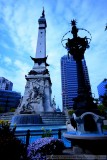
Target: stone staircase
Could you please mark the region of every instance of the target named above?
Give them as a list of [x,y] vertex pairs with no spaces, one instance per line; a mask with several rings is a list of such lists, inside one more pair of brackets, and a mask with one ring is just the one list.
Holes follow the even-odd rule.
[[0,114],[0,120],[5,120],[9,121],[10,124],[11,122],[11,120],[14,114],[14,112],[6,112],[8,113],[4,113]]
[[48,125],[52,124],[61,125],[65,125],[67,120],[68,120],[67,114],[66,116],[65,114],[61,112],[57,112],[53,113],[52,112],[48,112],[46,113],[41,113],[40,115],[42,119],[43,124],[47,124]]
[[[49,125],[53,124],[60,125],[66,125],[66,121],[70,120],[69,119],[69,117],[65,114],[61,112],[54,112],[56,113],[50,112],[46,112],[44,113],[40,113],[40,115],[42,119],[43,124]],[[0,120],[5,120],[9,121],[10,124],[11,122],[11,120],[14,114],[14,112],[6,112],[8,113],[4,113],[0,114]]]

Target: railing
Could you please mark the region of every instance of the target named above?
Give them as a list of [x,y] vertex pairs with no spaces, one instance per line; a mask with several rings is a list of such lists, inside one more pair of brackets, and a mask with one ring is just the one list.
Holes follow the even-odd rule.
[[[37,133],[35,130],[35,133],[32,133],[32,131],[28,129],[25,133],[21,134],[23,133],[19,133],[15,132],[15,136],[19,138],[24,136],[26,140],[25,139],[26,148],[30,143],[30,137],[32,136],[36,136],[34,137],[38,136],[42,137],[43,133],[41,132],[42,133]],[[57,135],[59,140],[60,139],[62,138],[62,130],[60,129],[58,129],[57,132],[55,132],[51,133],[51,136],[56,135]]]

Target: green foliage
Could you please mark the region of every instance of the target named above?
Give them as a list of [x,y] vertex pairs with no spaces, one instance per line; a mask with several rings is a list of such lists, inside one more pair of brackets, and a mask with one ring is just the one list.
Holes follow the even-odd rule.
[[3,113],[4,111],[2,107],[0,107],[0,113]]
[[47,137],[51,137],[52,135],[52,130],[47,130],[43,128],[45,127],[42,127],[43,132],[42,137],[42,138]]
[[8,128],[10,124],[8,120],[0,120],[0,126],[2,127],[6,126],[5,127],[7,126]]
[[70,115],[71,117],[74,112],[74,110],[69,110],[68,113],[69,117]]
[[15,132],[15,128],[16,130],[15,126],[12,130],[10,127],[9,123],[7,122],[2,121],[0,129],[0,160],[27,160],[27,156],[26,149],[25,145],[23,144],[21,140],[17,139],[14,134]]
[[15,108],[11,108],[10,111],[11,112],[15,112]]
[[[102,105],[107,109],[107,85],[105,85],[105,93],[102,97],[101,95],[99,99],[102,101]],[[106,79],[105,78],[105,80],[106,80]]]
[[105,93],[104,96],[100,96],[100,98],[102,101],[102,105],[107,108],[107,95]]
[[106,112],[107,108],[102,104],[101,104],[97,106],[101,114],[102,115],[106,117]]
[[107,130],[107,125],[103,125],[103,129]]

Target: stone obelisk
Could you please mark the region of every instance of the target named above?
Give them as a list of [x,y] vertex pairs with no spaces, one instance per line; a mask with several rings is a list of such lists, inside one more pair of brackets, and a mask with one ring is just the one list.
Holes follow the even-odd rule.
[[51,87],[52,85],[49,72],[47,68],[47,66],[49,66],[46,61],[47,61],[46,52],[46,29],[47,25],[45,17],[44,9],[43,8],[42,16],[39,18],[38,23],[39,23],[38,34],[37,44],[35,58],[33,58],[31,56],[32,61],[33,59],[34,65],[31,71],[25,76],[26,80],[26,83],[24,95],[16,112],[20,114],[21,113],[31,113],[48,112],[53,112],[53,108],[51,102],[51,94],[52,92]]

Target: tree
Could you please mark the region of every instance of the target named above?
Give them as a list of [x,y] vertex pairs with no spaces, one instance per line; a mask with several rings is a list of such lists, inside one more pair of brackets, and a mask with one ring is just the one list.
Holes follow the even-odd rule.
[[102,114],[103,113],[106,117],[107,105],[107,83],[105,86],[105,92],[103,96],[102,94],[99,98],[100,104],[99,103],[98,108]]
[[15,132],[15,127],[12,129],[10,129],[10,127],[8,123],[8,122],[3,121],[1,122],[0,131],[0,160],[7,160],[5,159],[9,160],[7,159],[12,160],[27,160],[27,156],[26,147],[22,142],[20,139],[16,138],[14,134]]
[[100,100],[101,100],[103,106],[107,109],[107,83],[105,86],[105,91],[104,95],[100,96]]

